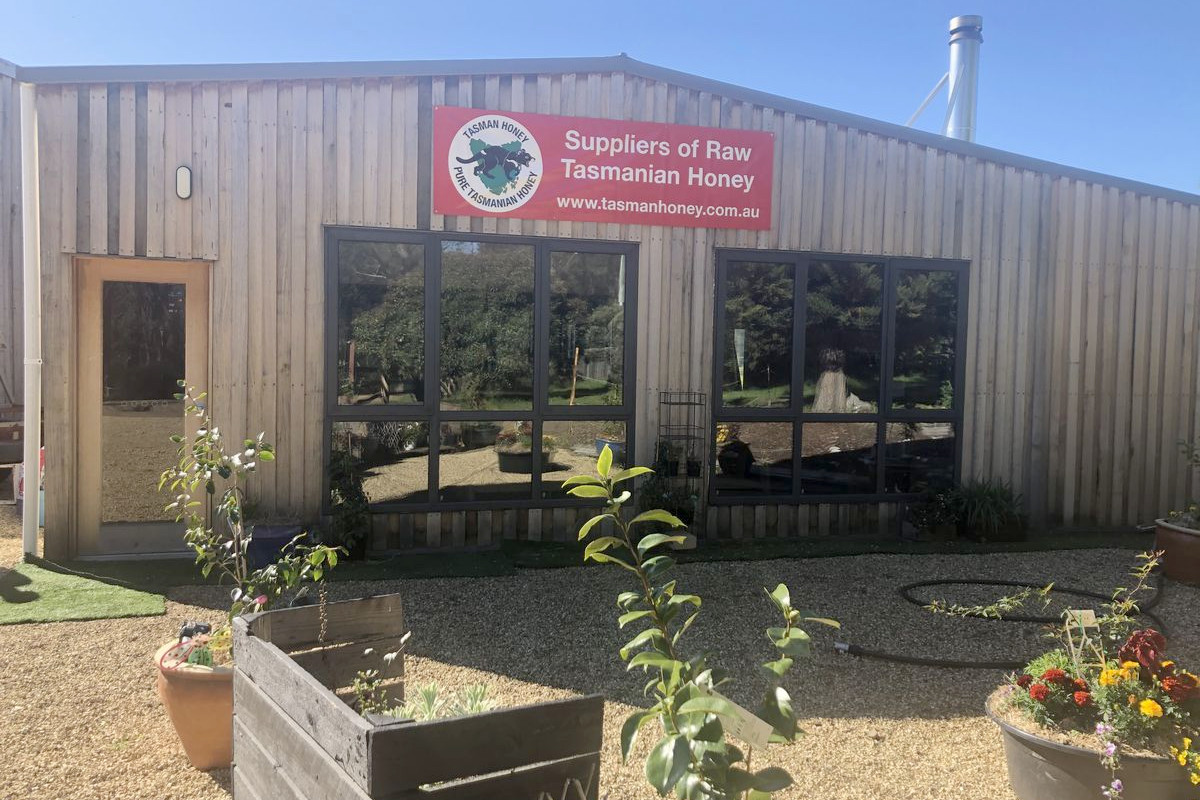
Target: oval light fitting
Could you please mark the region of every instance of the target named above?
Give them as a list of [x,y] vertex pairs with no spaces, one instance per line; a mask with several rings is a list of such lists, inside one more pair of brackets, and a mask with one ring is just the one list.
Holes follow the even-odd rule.
[[176,188],[177,196],[181,199],[189,199],[192,193],[192,174],[190,168],[186,166],[178,166],[176,173]]

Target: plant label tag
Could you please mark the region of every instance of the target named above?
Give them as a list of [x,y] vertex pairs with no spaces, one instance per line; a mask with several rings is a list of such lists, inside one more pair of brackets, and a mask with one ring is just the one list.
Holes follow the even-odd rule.
[[736,716],[730,716],[722,715],[722,723],[727,732],[754,748],[765,748],[773,729],[771,725],[717,692],[710,689],[709,693],[726,701],[736,710]]
[[1096,615],[1094,611],[1090,609],[1071,609],[1067,611],[1068,623],[1084,628],[1093,627],[1098,627]]

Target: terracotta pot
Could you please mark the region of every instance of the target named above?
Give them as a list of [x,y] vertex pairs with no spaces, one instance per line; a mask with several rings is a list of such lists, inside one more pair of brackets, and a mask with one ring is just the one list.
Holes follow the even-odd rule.
[[172,642],[165,645],[155,654],[158,693],[179,736],[184,749],[192,765],[202,771],[230,767],[232,760],[232,728],[233,712],[232,669],[228,667],[209,667],[185,664],[173,669],[164,669],[160,664],[164,654],[176,645]]
[[[1110,772],[1101,765],[1098,751],[1055,742],[1018,729],[995,715],[989,705],[985,713],[1001,728],[1010,783],[1014,793],[1019,800],[1097,800],[1101,787],[1108,785],[1112,778]],[[1117,776],[1124,783],[1123,800],[1189,800],[1192,788],[1184,770],[1169,758],[1150,758],[1122,755]]]
[[1173,524],[1166,520],[1161,519],[1156,521],[1155,549],[1164,551],[1163,568],[1165,575],[1172,580],[1200,585],[1200,531]]

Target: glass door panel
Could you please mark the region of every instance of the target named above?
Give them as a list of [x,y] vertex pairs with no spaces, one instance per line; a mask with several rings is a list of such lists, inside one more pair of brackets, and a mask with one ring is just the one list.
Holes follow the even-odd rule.
[[165,511],[166,497],[157,490],[158,475],[176,459],[177,446],[169,437],[184,433],[182,402],[173,397],[179,390],[177,382],[185,377],[185,285],[176,283],[150,283],[127,281],[104,281],[102,290],[103,350],[101,437],[101,523],[173,521],[174,515]]

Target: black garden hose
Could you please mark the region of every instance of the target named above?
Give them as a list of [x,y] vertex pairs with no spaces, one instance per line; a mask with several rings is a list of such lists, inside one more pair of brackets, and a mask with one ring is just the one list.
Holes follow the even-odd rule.
[[[836,641],[835,650],[846,654],[921,666],[967,669],[986,669],[1017,670],[1022,668],[1026,662],[1001,660],[993,661],[942,659],[891,653]],[[912,591],[924,587],[946,585],[975,585],[1009,587],[1036,590],[1043,589],[1042,585],[1019,581],[980,579],[939,579],[915,582],[899,587],[898,592],[906,601],[924,608],[929,603],[914,596]],[[1135,614],[1150,621],[1158,631],[1166,635],[1166,627],[1162,620],[1150,611],[1161,601],[1165,579],[1156,574],[1151,580],[1152,593]],[[1059,622],[1061,617],[1016,614],[992,619],[1005,622],[1051,624]],[[1110,601],[1112,596],[1088,590],[1054,585],[1051,591],[1097,600]]]

